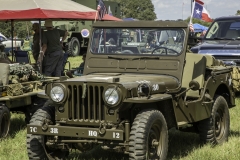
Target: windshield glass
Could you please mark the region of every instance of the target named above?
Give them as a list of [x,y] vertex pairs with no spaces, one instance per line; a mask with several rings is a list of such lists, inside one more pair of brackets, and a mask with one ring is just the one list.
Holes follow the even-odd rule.
[[236,39],[240,38],[240,21],[232,20],[226,20],[222,21],[218,21],[214,22],[214,24],[209,28],[207,33],[206,35],[206,39]]
[[127,54],[125,55],[142,54],[174,55],[178,55],[182,52],[184,44],[185,34],[184,30],[180,29],[170,29],[138,28],[98,28],[93,31],[92,37],[91,48],[91,52],[97,54]]

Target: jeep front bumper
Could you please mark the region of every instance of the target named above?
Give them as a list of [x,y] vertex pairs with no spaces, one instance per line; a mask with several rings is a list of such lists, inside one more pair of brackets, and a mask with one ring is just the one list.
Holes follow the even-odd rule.
[[115,129],[106,129],[103,131],[102,129],[100,132],[99,128],[93,128],[79,127],[59,126],[53,125],[49,125],[46,127],[39,125],[28,124],[27,127],[27,134],[41,135],[54,136],[70,137],[83,138],[99,139],[112,140],[117,140],[122,141],[124,138],[124,132],[123,130]]

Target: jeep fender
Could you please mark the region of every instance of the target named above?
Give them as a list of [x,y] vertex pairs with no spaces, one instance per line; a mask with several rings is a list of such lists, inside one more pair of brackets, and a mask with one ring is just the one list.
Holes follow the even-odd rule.
[[[153,96],[152,94],[149,98],[147,97],[137,97],[125,99],[124,102],[130,104],[135,104],[133,108],[139,111],[150,108],[159,110],[164,116],[166,120],[168,127],[168,129],[175,127],[177,127],[177,123],[175,115],[175,104],[171,94],[155,94]],[[134,113],[137,114],[137,113],[138,112]]]
[[226,100],[230,106],[234,106],[235,104],[234,97],[234,93],[232,89],[231,88],[231,82],[229,74],[219,74],[221,75],[217,75],[214,77],[209,77],[204,88],[203,94],[207,92],[208,92],[211,97],[214,98],[215,95],[222,95]]

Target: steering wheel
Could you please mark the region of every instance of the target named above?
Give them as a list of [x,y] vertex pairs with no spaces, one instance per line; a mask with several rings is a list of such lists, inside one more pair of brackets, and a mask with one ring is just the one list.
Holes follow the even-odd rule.
[[[167,56],[168,51],[167,53],[168,50],[172,51],[177,54],[180,54],[175,50],[170,48],[159,46],[161,47],[158,47],[154,49],[153,48],[152,54],[154,54],[154,52],[158,49],[164,49]],[[162,53],[163,52],[159,53],[162,54]]]
[[130,50],[125,50],[120,53],[124,54],[135,54]]

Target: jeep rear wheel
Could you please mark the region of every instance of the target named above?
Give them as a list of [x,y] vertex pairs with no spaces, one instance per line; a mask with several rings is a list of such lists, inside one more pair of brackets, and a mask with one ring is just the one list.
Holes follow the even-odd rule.
[[211,117],[206,119],[199,122],[199,126],[200,138],[204,143],[209,143],[213,145],[221,144],[226,141],[228,140],[229,133],[230,129],[230,121],[229,110],[228,105],[225,99],[221,96],[217,96],[214,102],[212,110]]
[[[40,159],[38,160],[47,159],[61,159],[65,158],[68,153],[69,152],[58,150],[60,149],[50,149],[45,145],[46,141],[46,137],[42,135],[37,135],[27,134],[27,148],[29,159]],[[43,124],[45,119],[47,119],[51,120],[51,116],[45,111],[41,109],[40,109],[35,112],[30,121],[30,124],[41,125]]]
[[137,115],[135,119],[131,128],[130,136],[129,149],[129,155],[130,159],[144,160],[149,159],[166,159],[168,150],[168,136],[167,125],[164,117],[160,111],[154,110],[148,110],[142,112]]
[[0,104],[0,138],[6,137],[8,133],[10,124],[10,112],[8,108],[3,104]]

